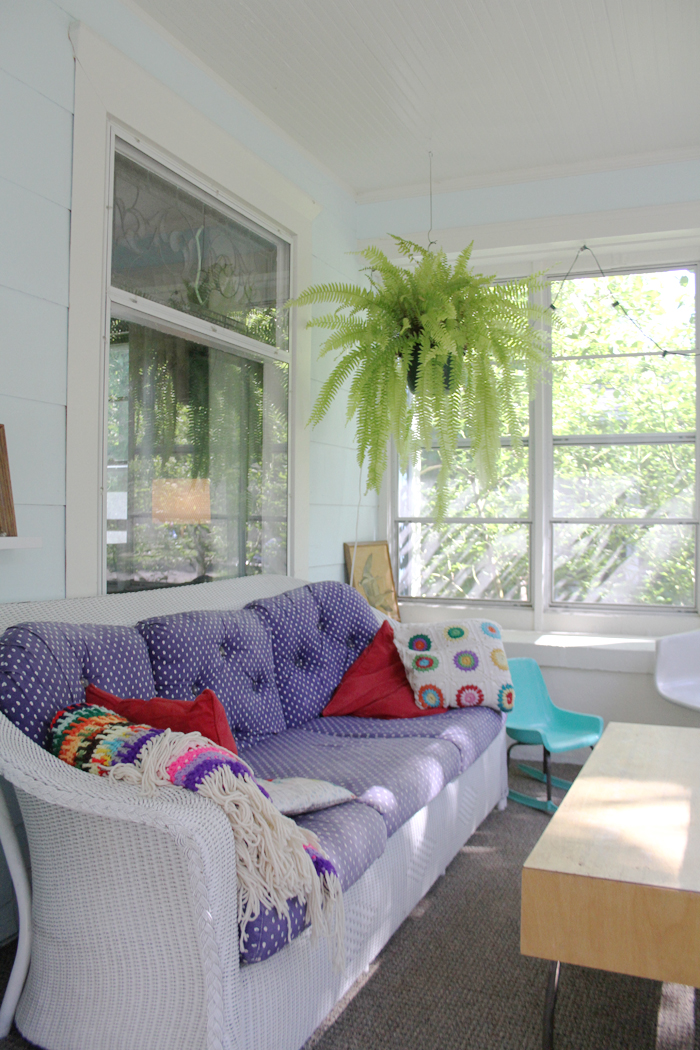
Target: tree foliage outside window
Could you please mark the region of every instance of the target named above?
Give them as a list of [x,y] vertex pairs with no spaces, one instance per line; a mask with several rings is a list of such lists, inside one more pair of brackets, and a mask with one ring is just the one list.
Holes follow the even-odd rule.
[[402,476],[399,487],[398,524],[399,588],[403,596],[524,602],[531,601],[531,551],[539,543],[549,569],[548,592],[552,605],[690,608],[696,607],[695,573],[697,541],[696,442],[695,271],[690,269],[571,278],[551,285],[557,320],[552,332],[553,374],[543,396],[551,397],[552,445],[547,500],[550,510],[543,535],[533,535],[528,439],[521,455],[505,447],[498,483],[482,491],[462,463],[452,473],[449,515],[442,526],[436,526],[429,492],[435,469],[435,450],[425,450],[416,469]]

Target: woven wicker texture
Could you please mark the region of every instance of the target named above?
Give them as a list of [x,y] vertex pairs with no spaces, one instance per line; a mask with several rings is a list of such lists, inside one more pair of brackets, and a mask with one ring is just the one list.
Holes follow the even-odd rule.
[[[17,1014],[18,1027],[34,1044],[59,1050],[297,1050],[388,939],[484,816],[506,794],[504,729],[464,774],[446,783],[459,770],[459,748],[447,740],[422,741],[435,751],[424,779],[431,799],[390,837],[385,850],[349,889],[345,900],[348,965],[343,975],[334,975],[326,942],[312,946],[308,930],[261,965],[239,967],[235,856],[228,821],[220,809],[194,793],[165,789],[152,799],[141,798],[135,788],[85,774],[54,759],[0,715],[0,773],[17,786],[29,838],[34,876],[33,961]],[[238,608],[263,595],[273,595],[299,586],[299,581],[265,576],[147,593],[2,607],[0,626],[31,620],[78,623],[131,624],[147,617],[193,609]],[[306,732],[319,746],[346,747],[354,742]],[[408,762],[406,746],[415,740],[366,741],[390,746]]]
[[[342,977],[333,973],[325,941],[312,948],[308,931],[264,963],[239,969],[235,904],[235,862],[227,820],[217,808],[194,794],[165,790],[154,799],[141,799],[133,788],[83,773],[56,760],[0,716],[0,771],[18,786],[36,871],[34,936],[36,957],[16,1017],[24,1037],[53,1050],[184,1050],[234,1048],[249,1050],[297,1050],[390,936],[484,816],[505,793],[504,730],[474,764],[396,832],[385,851],[348,892],[345,903],[348,964]],[[78,907],[100,920],[106,938],[84,938],[77,952],[73,915]],[[90,999],[74,993],[82,987],[86,970],[91,972]],[[205,1002],[195,1007],[188,992],[199,983]],[[117,927],[118,954],[127,964],[114,961],[117,950],[105,950]],[[187,1024],[170,1024],[180,1014],[183,995],[187,1001]],[[118,990],[112,995],[114,966],[119,968]],[[102,1007],[99,1026],[95,1022],[95,996]]]
[[350,985],[362,973],[487,814],[507,792],[505,760],[505,733],[504,729],[479,759],[397,832],[389,841],[384,853],[345,895],[347,968],[341,976],[333,974],[325,943],[312,949],[308,931],[260,966],[245,966],[240,969],[241,1012],[246,1050],[298,1050]]
[[260,597],[272,596],[303,586],[304,581],[281,575],[259,575],[213,582],[124,594],[115,594],[38,602],[0,604],[0,631],[14,624],[35,621],[61,622],[81,624],[135,624],[144,618],[194,610],[222,609],[237,609]]
[[[194,794],[166,788],[153,799],[142,798],[134,787],[90,776],[55,759],[0,716],[0,772],[16,786],[29,841],[33,881],[33,961],[17,1014],[18,1028],[32,1041],[55,1050],[75,1048],[79,1032],[81,1050],[125,1050],[129,1047],[229,1047],[235,1026],[231,984],[238,971],[235,857],[228,820],[218,807]],[[188,1005],[188,1042],[180,1042],[179,1028],[170,1021],[179,1011],[185,987],[200,987],[198,1006]],[[111,978],[115,964],[121,971],[119,993],[113,999]],[[86,971],[92,973],[89,999],[78,994]],[[95,995],[104,1008],[99,1025],[95,1021]],[[115,1022],[103,1027],[107,1015]]]

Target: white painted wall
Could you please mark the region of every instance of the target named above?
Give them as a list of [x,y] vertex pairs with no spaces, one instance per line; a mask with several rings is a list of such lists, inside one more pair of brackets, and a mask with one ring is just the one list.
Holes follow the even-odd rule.
[[[65,594],[65,460],[67,329],[74,61],[67,28],[75,19],[81,20],[314,198],[323,208],[313,227],[314,280],[357,279],[357,260],[348,254],[356,248],[355,204],[345,191],[319,169],[279,132],[263,123],[236,96],[119,0],[25,0],[0,5],[0,374],[0,420],[6,427],[19,534],[42,537],[42,549],[0,552],[0,602],[59,597]],[[319,432],[311,435],[310,478],[310,576],[342,579],[342,542],[354,536],[358,469],[354,459],[352,431],[344,427],[344,405],[337,404]],[[372,539],[376,531],[376,501],[370,500],[360,519],[360,539]],[[317,391],[328,366],[312,361],[312,397]]]
[[38,7],[30,2],[25,5],[5,3],[0,9],[0,338],[0,422],[5,423],[19,534],[42,537],[42,549],[0,552],[0,601],[61,596],[64,590],[65,429],[69,222],[70,216],[73,80],[72,52],[65,30],[65,17],[49,2]]

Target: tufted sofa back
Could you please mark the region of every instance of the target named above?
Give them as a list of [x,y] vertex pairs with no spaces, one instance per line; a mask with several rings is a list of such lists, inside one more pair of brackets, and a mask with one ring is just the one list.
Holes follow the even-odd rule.
[[268,629],[271,641],[277,685],[287,727],[292,728],[303,724],[318,716],[329,701],[346,671],[377,633],[378,621],[367,603],[352,587],[332,581],[322,581],[268,598],[253,601],[246,608],[257,614]]
[[285,729],[285,721],[277,687],[269,634],[254,612],[245,610],[192,612],[153,618],[139,623],[138,628],[148,648],[158,696],[179,699],[193,699],[205,688],[212,689],[223,704],[230,727],[238,744],[243,745]]
[[91,683],[116,695],[127,697],[153,697],[155,688],[147,646],[135,627],[67,624],[46,622],[13,626],[0,638],[0,710],[28,736],[43,747],[47,742],[50,723],[55,713],[70,704],[84,701],[86,684]]
[[327,580],[254,601],[241,610],[184,612],[150,618],[133,627],[42,622],[11,626],[0,639],[0,711],[42,747],[46,743],[50,721],[59,709],[84,699],[84,687],[90,682],[120,697],[194,699],[204,688],[212,688],[223,704],[235,739],[244,746],[272,733],[303,724],[320,714],[346,671],[375,635],[378,623],[369,606],[352,588]]

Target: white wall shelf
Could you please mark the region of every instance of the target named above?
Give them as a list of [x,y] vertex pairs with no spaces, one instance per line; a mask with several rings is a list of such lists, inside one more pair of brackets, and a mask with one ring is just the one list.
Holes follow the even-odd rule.
[[0,536],[0,550],[42,548],[42,539],[39,537],[6,537]]

